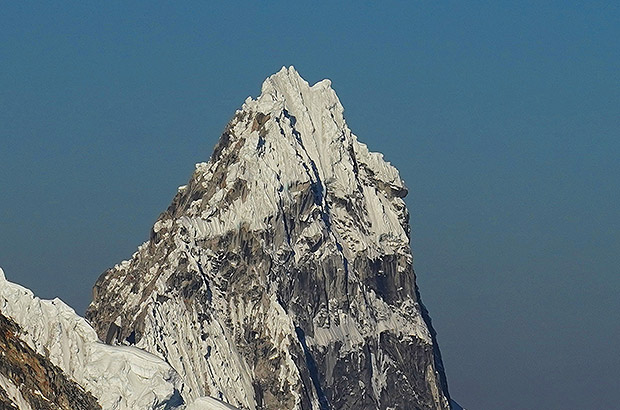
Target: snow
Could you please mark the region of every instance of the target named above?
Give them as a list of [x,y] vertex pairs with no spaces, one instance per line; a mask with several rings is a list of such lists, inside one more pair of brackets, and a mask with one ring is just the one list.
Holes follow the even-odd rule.
[[0,386],[6,391],[8,396],[18,409],[23,410],[32,410],[30,404],[24,398],[18,387],[10,380],[4,376],[5,375],[0,374]]
[[185,410],[235,410],[236,408],[230,405],[211,397],[202,397],[197,399],[185,408]]
[[131,347],[105,345],[99,341],[95,332],[89,324],[59,299],[42,300],[34,296],[30,290],[6,280],[4,273],[0,268],[0,311],[18,323],[22,330],[21,337],[29,346],[39,353],[46,356],[79,384],[83,386],[97,398],[104,409],[116,410],[145,409],[163,409],[170,401],[174,402],[174,395],[182,386],[181,381],[176,373],[166,362],[147,352]]
[[[251,122],[240,120],[233,122],[231,137],[241,145],[231,143],[229,149],[238,149],[238,160],[228,165],[225,185],[210,197],[195,200],[187,214],[178,221],[199,239],[206,239],[237,230],[240,224],[247,224],[251,230],[267,230],[266,221],[284,205],[294,202],[295,187],[306,184],[316,185],[321,197],[317,208],[327,212],[329,197],[356,201],[368,220],[370,226],[358,226],[345,209],[331,208],[334,218],[334,231],[344,242],[346,257],[368,249],[372,257],[393,252],[393,242],[408,245],[407,218],[403,199],[390,197],[387,192],[377,191],[376,185],[397,191],[406,190],[397,170],[378,153],[372,153],[347,127],[343,114],[344,110],[328,79],[310,86],[291,65],[271,76],[263,83],[261,95],[255,99],[248,97],[237,115],[261,113],[269,117],[263,125],[265,132],[256,129]],[[206,189],[218,168],[217,161],[196,164],[196,176]],[[226,203],[226,197],[235,181],[243,181],[251,193],[245,201],[239,198],[231,203]],[[295,254],[304,254],[303,243],[299,243]],[[393,237],[392,243],[385,243],[383,238]],[[156,233],[161,227],[159,221],[155,226]],[[314,227],[314,231],[321,231],[322,227]],[[362,169],[356,173],[355,166]]]

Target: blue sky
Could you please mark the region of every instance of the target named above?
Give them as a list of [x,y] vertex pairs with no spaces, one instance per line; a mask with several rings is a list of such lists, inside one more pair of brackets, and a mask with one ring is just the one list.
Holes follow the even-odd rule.
[[28,286],[42,297],[60,297],[82,313],[89,301],[91,286],[102,271],[128,257],[148,236],[151,225],[190,176],[194,163],[207,160],[224,126],[248,95],[257,96],[264,78],[291,63],[311,83],[329,77],[344,106],[349,127],[373,150],[380,151],[399,168],[411,191],[407,201],[412,218],[415,265],[422,294],[438,332],[452,395],[467,409],[614,408],[620,365],[616,342],[620,339],[620,164],[620,10],[617,2],[381,2],[315,2],[310,6],[274,1],[217,4],[162,2],[105,2],[12,2],[3,4],[0,25],[0,261],[9,279]]

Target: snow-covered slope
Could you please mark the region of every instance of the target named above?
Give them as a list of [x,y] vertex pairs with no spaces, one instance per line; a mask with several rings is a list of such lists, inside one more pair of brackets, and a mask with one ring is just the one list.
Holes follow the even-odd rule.
[[153,355],[133,347],[118,347],[106,345],[99,341],[96,333],[89,324],[59,299],[49,300],[42,300],[34,296],[30,290],[6,280],[4,273],[0,268],[0,312],[15,321],[21,329],[20,338],[39,354],[43,355],[96,397],[104,409],[158,409],[171,408],[182,404],[180,393],[181,381],[175,371],[165,362]]
[[101,410],[101,406],[97,402],[96,398],[71,379],[59,368],[51,363],[49,359],[36,352],[25,342],[20,338],[21,328],[17,323],[0,312],[0,409],[45,410]]
[[94,289],[94,299],[86,314],[102,339],[110,343],[130,343],[166,359],[185,380],[188,398],[210,395],[249,409],[404,408],[447,409],[449,397],[434,333],[417,291],[410,248],[408,212],[402,198],[408,193],[396,169],[357,140],[344,122],[343,109],[328,79],[311,86],[291,66],[266,79],[258,99],[248,98],[227,127],[208,163],[198,164],[188,184],[180,188],[170,207],[155,221],[150,240],[139,247],[133,257],[102,274]]

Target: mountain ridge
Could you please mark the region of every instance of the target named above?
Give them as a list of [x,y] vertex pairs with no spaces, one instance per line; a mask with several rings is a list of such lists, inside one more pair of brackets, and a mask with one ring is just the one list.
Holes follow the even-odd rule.
[[126,410],[230,410],[235,408],[210,397],[199,397],[193,401],[181,396],[184,386],[177,373],[164,361],[142,350],[128,346],[109,346],[100,341],[88,323],[60,299],[46,300],[38,298],[28,289],[6,279],[4,272],[0,267],[0,408],[27,410],[35,409]]

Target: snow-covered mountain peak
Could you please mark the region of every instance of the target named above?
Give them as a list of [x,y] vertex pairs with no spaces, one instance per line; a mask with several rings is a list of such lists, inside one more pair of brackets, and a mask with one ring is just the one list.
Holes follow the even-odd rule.
[[110,343],[130,343],[165,358],[185,380],[191,400],[205,394],[248,409],[425,408],[448,409],[447,390],[428,319],[418,300],[409,242],[409,216],[403,199],[407,191],[395,168],[356,139],[344,120],[342,106],[328,79],[311,86],[290,66],[267,78],[257,99],[248,98],[226,127],[208,162],[198,164],[187,185],[181,187],[167,210],[155,221],[149,241],[140,246],[132,258],[103,273],[94,288],[94,297],[87,314],[101,338]]
[[[263,84],[261,95],[255,99],[248,99],[237,114],[254,116],[256,122],[253,126],[259,133],[287,140],[279,142],[294,146],[300,144],[307,150],[311,160],[317,160],[318,171],[325,171],[321,168],[339,160],[352,143],[351,136],[343,116],[343,108],[329,80],[324,80],[311,86],[303,79],[292,66],[289,68],[283,67],[279,72],[267,78]],[[281,150],[280,146],[274,144],[275,148]]]
[[[193,228],[208,237],[212,233],[234,230],[241,223],[245,223],[253,230],[266,230],[269,216],[297,201],[296,197],[308,191],[312,196],[312,207],[321,217],[312,219],[318,224],[308,232],[332,230],[342,238],[343,251],[349,256],[370,247],[375,254],[390,252],[395,237],[400,244],[408,244],[408,216],[403,199],[407,191],[396,169],[379,154],[370,152],[365,144],[360,143],[348,127],[343,116],[343,108],[328,79],[311,86],[292,67],[283,68],[264,82],[261,95],[255,99],[248,98],[227,127],[209,162],[197,165],[197,172],[175,201],[182,207],[175,207],[174,217],[182,213],[195,222]],[[219,186],[206,190],[200,188],[215,178],[221,179]],[[235,217],[222,217],[223,213],[231,214]]]
[[[269,102],[276,102],[283,103],[285,108],[294,115],[300,114],[299,109],[303,110],[303,107],[315,107],[332,111],[340,114],[338,120],[342,121],[342,116],[343,108],[335,92],[331,87],[331,81],[327,79],[321,81],[311,86],[307,81],[303,79],[293,66],[288,67],[284,67],[278,72],[272,75],[265,80],[261,89],[261,94],[257,99],[259,103],[257,108],[267,111],[271,111],[270,108],[279,106],[278,104],[270,105]],[[245,109],[250,107],[244,106]]]

